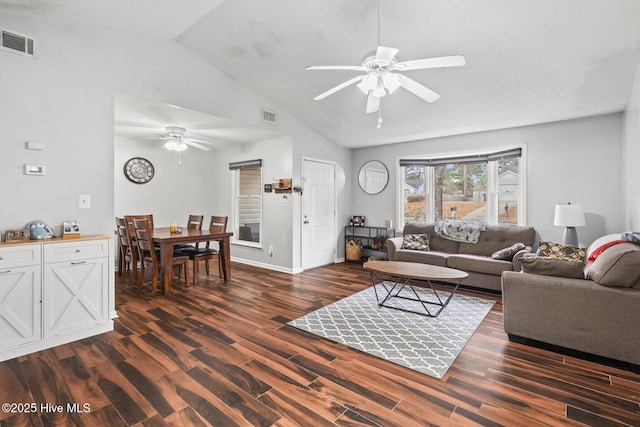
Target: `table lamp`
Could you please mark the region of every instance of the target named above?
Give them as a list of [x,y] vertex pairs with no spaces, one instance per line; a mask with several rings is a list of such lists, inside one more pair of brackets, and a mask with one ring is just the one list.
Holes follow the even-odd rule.
[[566,204],[555,204],[554,226],[566,226],[563,237],[563,243],[567,245],[578,246],[578,236],[575,227],[580,226],[584,226],[586,225],[584,212],[580,204],[571,204],[570,202]]

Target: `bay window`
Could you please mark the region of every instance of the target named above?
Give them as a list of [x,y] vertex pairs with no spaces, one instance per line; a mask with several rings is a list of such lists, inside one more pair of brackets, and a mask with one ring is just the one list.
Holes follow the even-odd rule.
[[525,221],[523,205],[524,175],[521,167],[522,157],[522,147],[488,153],[436,158],[402,158],[399,162],[401,176],[400,183],[399,217],[402,228],[406,222],[434,222],[440,220],[454,220],[483,221],[493,224],[523,225]]

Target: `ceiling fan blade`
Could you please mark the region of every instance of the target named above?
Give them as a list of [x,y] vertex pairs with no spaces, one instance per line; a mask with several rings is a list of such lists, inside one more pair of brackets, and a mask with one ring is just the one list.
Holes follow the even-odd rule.
[[366,114],[376,112],[379,110],[381,97],[380,99],[380,97],[373,96],[372,91],[370,91],[368,96],[366,108]]
[[196,142],[195,142],[191,139],[183,139],[183,142],[186,143],[186,144],[199,149],[203,151],[211,151],[211,148]]
[[465,59],[462,55],[452,55],[454,56],[438,57],[399,62],[390,67],[390,70],[404,71],[420,69],[454,67],[467,65]]
[[431,103],[439,99],[440,95],[417,82],[401,74],[400,85],[414,94],[427,102]]
[[383,66],[388,66],[395,57],[399,51],[398,49],[381,46],[378,46],[376,52],[375,63]]
[[317,100],[321,100],[334,93],[340,90],[361,80],[367,75],[363,74],[355,77],[340,84],[322,93],[314,98],[312,99]]
[[310,66],[305,68],[305,70],[340,70],[361,71],[367,71],[366,67],[360,66],[343,66],[325,65],[327,66],[321,65],[323,66]]

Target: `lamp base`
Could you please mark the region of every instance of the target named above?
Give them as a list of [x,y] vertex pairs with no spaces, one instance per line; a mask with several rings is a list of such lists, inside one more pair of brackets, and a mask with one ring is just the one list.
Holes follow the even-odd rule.
[[573,246],[578,246],[578,239],[577,232],[575,227],[566,227],[563,236],[563,244]]

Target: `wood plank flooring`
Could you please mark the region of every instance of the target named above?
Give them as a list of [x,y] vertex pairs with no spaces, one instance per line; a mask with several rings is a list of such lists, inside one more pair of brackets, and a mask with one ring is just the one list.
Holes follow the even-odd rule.
[[[36,403],[35,413],[0,413],[0,426],[237,426],[471,426],[528,426],[547,425],[640,426],[640,375],[508,341],[502,326],[502,309],[499,295],[473,294],[498,301],[442,380],[438,380],[285,325],[286,322],[370,286],[369,277],[360,265],[348,263],[318,268],[295,276],[233,263],[233,279],[226,284],[215,276],[200,275],[198,287],[186,287],[178,281],[169,297],[150,293],[149,287],[139,288],[119,279],[116,286],[116,307],[119,315],[113,332],[0,363],[0,402]],[[53,411],[58,404],[64,407],[62,411]]]

